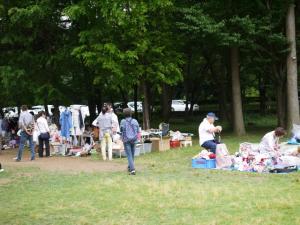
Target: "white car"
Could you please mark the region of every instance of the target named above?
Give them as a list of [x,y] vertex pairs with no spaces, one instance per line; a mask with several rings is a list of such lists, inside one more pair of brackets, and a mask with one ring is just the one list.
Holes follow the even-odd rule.
[[[27,110],[30,112],[31,112],[35,113],[33,114],[36,115],[41,111],[45,111],[45,109],[44,105],[38,105],[36,106],[32,106],[31,109]],[[48,106],[48,110],[50,117],[52,114],[51,110],[55,107],[52,105],[48,105],[47,108]]]
[[[186,107],[186,100],[172,100],[171,111],[178,112],[184,112]],[[198,104],[194,104],[193,109],[193,111],[199,111],[199,106]],[[190,110],[191,105],[189,102],[188,107]]]
[[[143,106],[141,101],[137,101],[137,112],[143,112]],[[133,102],[128,102],[127,104],[130,109],[134,112],[135,110],[134,106],[134,102],[132,101]]]
[[6,107],[2,109],[4,113],[4,116],[9,118],[18,117],[18,107]]

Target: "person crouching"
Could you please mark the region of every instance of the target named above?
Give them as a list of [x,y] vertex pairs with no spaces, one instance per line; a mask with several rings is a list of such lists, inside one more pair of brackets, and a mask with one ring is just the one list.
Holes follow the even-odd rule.
[[206,149],[212,151],[210,152],[216,153],[216,148],[218,143],[219,145],[219,142],[215,140],[215,133],[219,133],[222,131],[222,127],[220,126],[214,126],[214,122],[218,120],[218,117],[216,117],[215,113],[210,112],[207,115],[200,124],[199,129],[199,138],[200,146]]

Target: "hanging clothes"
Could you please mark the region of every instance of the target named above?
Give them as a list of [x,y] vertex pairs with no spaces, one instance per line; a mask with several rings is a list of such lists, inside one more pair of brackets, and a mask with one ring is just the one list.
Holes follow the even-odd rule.
[[71,137],[70,136],[70,130],[72,127],[72,115],[70,111],[66,109],[66,110],[61,113],[60,118],[61,132],[61,136],[67,138]]
[[72,124],[71,135],[80,136],[83,134],[84,130],[84,122],[83,124],[84,118],[82,117],[81,110],[79,107],[75,107],[71,109],[72,115]]

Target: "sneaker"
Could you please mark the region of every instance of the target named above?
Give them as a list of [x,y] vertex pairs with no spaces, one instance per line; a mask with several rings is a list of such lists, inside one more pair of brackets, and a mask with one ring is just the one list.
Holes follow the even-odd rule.
[[15,161],[18,162],[22,161],[16,157],[12,159]]
[[0,172],[3,172],[4,170],[5,169],[0,169]]
[[136,171],[134,170],[130,172],[129,175],[136,175]]

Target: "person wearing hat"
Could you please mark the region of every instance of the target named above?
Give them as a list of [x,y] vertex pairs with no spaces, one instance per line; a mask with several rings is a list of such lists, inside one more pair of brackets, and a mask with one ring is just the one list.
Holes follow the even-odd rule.
[[218,120],[218,117],[216,117],[215,113],[211,112],[207,114],[207,115],[200,124],[198,131],[199,131],[199,140],[200,146],[214,153],[216,152],[216,148],[217,144],[219,144],[215,139],[215,133],[219,133],[222,131],[222,127],[220,126],[214,126],[214,122]]

